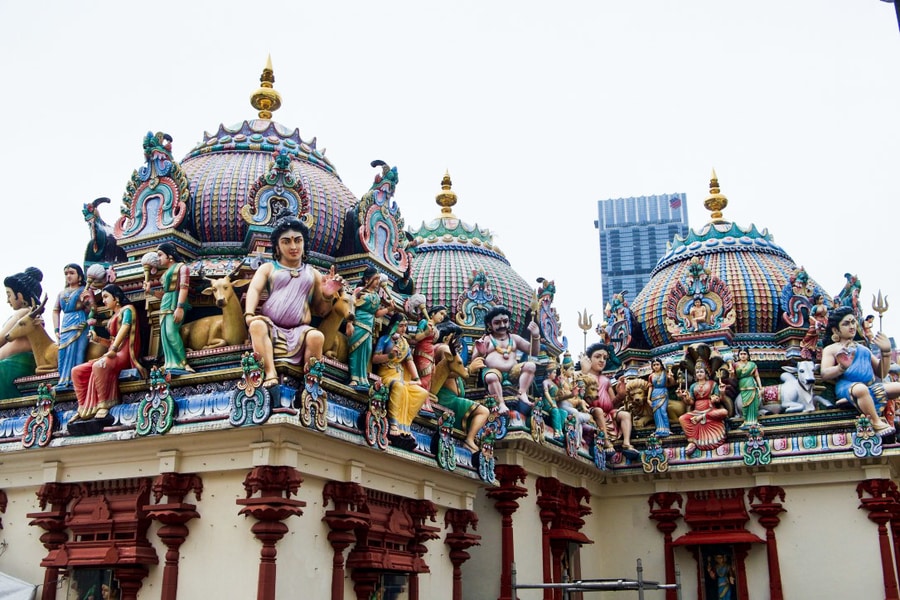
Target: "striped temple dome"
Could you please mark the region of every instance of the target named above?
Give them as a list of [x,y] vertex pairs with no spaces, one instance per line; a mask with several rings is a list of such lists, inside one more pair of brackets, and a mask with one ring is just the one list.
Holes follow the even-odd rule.
[[[251,94],[250,103],[258,112],[258,118],[227,127],[222,124],[214,135],[206,133],[203,140],[181,161],[181,168],[188,174],[191,196],[189,213],[196,238],[202,243],[226,249],[240,247],[244,241],[248,226],[240,211],[248,202],[257,180],[266,173],[276,154],[282,153],[290,157],[290,173],[308,194],[309,210],[312,217],[310,251],[334,257],[341,243],[344,216],[348,209],[357,204],[357,199],[342,182],[331,162],[316,147],[315,137],[309,143],[302,139],[297,129],[292,130],[272,120],[272,112],[281,107],[281,96],[274,88],[274,72],[269,58],[260,78],[260,87]],[[280,193],[276,183],[274,192]]]
[[[670,291],[687,277],[691,259],[698,256],[711,275],[725,282],[733,295],[736,317],[733,329],[736,334],[771,334],[785,325],[780,322],[782,291],[798,267],[788,254],[774,242],[767,230],[759,231],[754,224],[745,229],[721,218],[721,212],[728,200],[720,194],[714,172],[711,184],[712,193],[705,203],[706,207],[713,211],[712,220],[699,231],[691,230],[685,238],[676,237],[651,273],[651,279],[630,305],[650,347],[658,347],[675,341],[666,329],[665,320],[666,301]],[[812,287],[819,288],[811,280]]]
[[215,135],[205,134],[203,140],[180,163],[189,178],[191,194],[190,214],[196,239],[205,244],[220,244],[224,246],[239,246],[244,240],[248,225],[241,216],[240,210],[248,201],[248,194],[255,181],[267,171],[275,153],[284,150],[291,156],[291,172],[308,192],[313,223],[309,250],[333,257],[340,245],[345,212],[358,201],[341,180],[334,167],[316,147],[315,138],[310,142],[303,141],[297,129],[291,130],[276,122],[265,119],[254,119],[228,127],[221,125]]
[[[412,277],[418,291],[426,294],[429,306],[440,305],[448,306],[453,314],[459,310],[458,302],[461,296],[470,290],[473,275],[482,272],[486,275],[487,292],[492,304],[506,306],[513,314],[511,330],[517,332],[523,327],[534,291],[512,267],[501,251],[494,244],[490,230],[467,224],[453,214],[451,208],[456,202],[456,194],[452,190],[450,177],[447,173],[442,180],[442,191],[435,197],[441,209],[441,216],[428,223],[423,223],[417,231],[410,231],[414,238],[411,244],[414,255],[412,266]],[[483,327],[483,313],[479,325]]]

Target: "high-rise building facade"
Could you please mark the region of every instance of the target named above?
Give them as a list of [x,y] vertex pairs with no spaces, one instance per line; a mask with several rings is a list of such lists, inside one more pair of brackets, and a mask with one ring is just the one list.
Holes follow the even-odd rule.
[[686,195],[679,193],[648,196],[598,200],[598,219],[594,223],[599,232],[603,303],[608,303],[614,294],[627,290],[627,299],[633,299],[649,280],[651,271],[665,252],[667,243],[677,235],[685,236],[688,231],[688,221]]

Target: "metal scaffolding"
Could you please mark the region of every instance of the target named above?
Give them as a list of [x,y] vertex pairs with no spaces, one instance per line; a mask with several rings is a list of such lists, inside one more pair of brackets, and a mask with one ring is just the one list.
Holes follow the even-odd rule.
[[637,591],[639,600],[644,600],[644,590],[676,590],[678,600],[681,600],[681,594],[680,571],[676,570],[675,577],[675,583],[661,583],[643,579],[643,569],[641,559],[637,558],[636,563],[636,576],[635,580],[625,579],[599,579],[579,580],[571,582],[565,581],[566,577],[562,583],[521,584],[517,583],[515,563],[513,563],[511,576],[513,597],[516,597],[517,590],[528,589],[557,589],[562,590],[564,600],[569,600],[569,593],[586,592],[613,591]]

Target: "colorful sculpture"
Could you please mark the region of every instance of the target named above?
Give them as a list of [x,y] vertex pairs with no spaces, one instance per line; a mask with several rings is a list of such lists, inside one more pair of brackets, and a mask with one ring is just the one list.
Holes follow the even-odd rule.
[[18,397],[20,394],[13,382],[17,378],[33,374],[36,366],[31,345],[27,337],[11,339],[9,334],[20,318],[26,315],[40,303],[42,274],[40,270],[34,267],[29,267],[25,271],[6,277],[4,281],[8,303],[14,311],[0,330],[0,399],[5,398]]
[[110,284],[103,288],[101,295],[102,301],[111,316],[106,326],[112,337],[108,344],[108,351],[100,358],[74,367],[72,371],[72,379],[78,405],[75,414],[69,419],[70,423],[81,420],[95,419],[104,419],[108,414],[110,408],[119,402],[119,391],[118,378],[121,371],[130,368],[137,368],[143,377],[147,375],[138,360],[140,349],[140,330],[135,309],[118,285]]
[[894,433],[893,418],[885,420],[883,413],[886,406],[893,406],[887,402],[900,397],[900,383],[876,381],[875,368],[881,377],[887,378],[890,360],[890,340],[881,332],[874,336],[873,342],[880,350],[880,356],[872,353],[864,344],[855,341],[858,331],[859,323],[854,306],[843,306],[830,313],[827,326],[832,333],[832,343],[824,348],[820,372],[823,379],[835,381],[835,395],[838,404],[849,404],[859,412],[868,417],[876,434],[883,437]]
[[350,378],[350,386],[358,390],[368,390],[373,346],[373,333],[376,318],[383,316],[390,310],[388,306],[383,306],[382,298],[379,292],[381,281],[380,273],[372,266],[366,268],[362,278],[362,285],[353,292],[355,316],[352,324],[349,328],[348,355]]
[[85,289],[84,273],[81,266],[73,262],[64,267],[65,287],[58,295],[53,311],[53,320],[54,330],[58,343],[58,367],[59,379],[57,390],[72,389],[71,372],[73,367],[84,362],[88,344],[87,325],[87,313],[82,299]]
[[[324,337],[321,332],[312,328],[310,323],[313,313],[323,317],[330,311],[332,303],[342,286],[342,280],[335,275],[333,267],[327,275],[323,276],[304,261],[309,235],[308,229],[296,216],[288,214],[277,221],[270,237],[275,260],[259,267],[254,275],[248,288],[245,304],[245,318],[254,352],[259,354],[263,362],[264,374],[263,387],[271,387],[279,383],[274,363],[275,357],[284,358],[295,364],[301,364],[308,370],[311,358],[321,359]],[[260,308],[260,300],[264,290],[268,290],[268,298]]]
[[758,423],[762,386],[756,363],[750,360],[749,350],[741,347],[738,351],[738,358],[732,365],[733,372],[738,381],[741,411],[744,421],[741,428],[746,429],[753,425]]
[[430,389],[433,369],[436,358],[435,353],[435,344],[439,335],[438,326],[444,322],[447,315],[447,308],[439,305],[426,312],[423,305],[421,309],[422,319],[418,322],[413,355],[418,372],[421,378],[423,387]]
[[678,390],[678,394],[688,406],[690,410],[678,418],[688,442],[685,452],[688,456],[698,449],[704,450],[716,448],[724,442],[726,432],[724,423],[729,411],[721,406],[719,386],[710,377],[710,373],[716,372],[723,362],[721,356],[714,354],[707,344],[695,344],[686,349],[685,361],[693,372],[695,380],[687,390]]
[[669,403],[669,388],[675,385],[670,371],[666,369],[660,359],[652,359],[651,364],[651,373],[649,377],[649,382],[651,387],[649,400],[654,422],[656,428],[654,434],[657,438],[668,437],[671,433],[668,413]]
[[596,392],[587,396],[591,409],[591,414],[598,426],[607,433],[607,443],[611,445],[611,439],[621,438],[623,450],[637,452],[631,443],[632,423],[632,415],[626,410],[616,407],[611,389],[611,381],[603,372],[609,368],[615,369],[621,366],[618,359],[610,346],[602,343],[595,343],[588,347],[586,352],[581,359],[582,376],[592,380],[596,385]]
[[465,434],[464,445],[473,452],[478,452],[479,448],[476,442],[476,436],[487,421],[490,411],[483,405],[466,398],[465,393],[464,379],[469,376],[469,371],[465,366],[459,353],[459,343],[460,328],[453,323],[450,327],[441,328],[435,353],[437,361],[431,381],[431,391],[437,398],[440,405],[449,409],[455,414],[456,424]]
[[428,391],[420,385],[420,381],[406,337],[407,320],[399,313],[395,313],[392,317],[388,330],[378,341],[372,360],[376,373],[381,379],[383,385],[389,386],[390,390],[388,410],[390,427],[389,434],[392,443],[407,447],[414,440],[411,430],[411,424],[428,397]]
[[500,414],[510,411],[504,400],[502,388],[504,381],[518,380],[518,393],[516,398],[523,412],[527,412],[532,405],[528,392],[534,379],[535,363],[529,360],[519,363],[517,356],[518,351],[524,352],[531,356],[538,355],[540,343],[539,326],[533,320],[527,325],[531,337],[530,342],[520,336],[509,332],[511,317],[510,311],[501,305],[490,310],[484,317],[486,334],[474,343],[473,363],[480,369],[483,365],[482,378],[490,394],[497,400]]
[[215,278],[204,278],[210,285],[200,293],[213,296],[217,308],[221,309],[222,314],[205,317],[182,324],[180,330],[182,340],[186,349],[199,350],[246,344],[248,336],[247,327],[243,317],[239,300],[234,289],[245,287],[251,281],[247,279],[232,280],[233,274]]
[[[186,353],[180,330],[187,311],[191,308],[187,301],[190,273],[176,247],[170,241],[158,245],[157,252],[159,267],[165,269],[160,278],[162,291],[153,292],[155,296],[161,300],[159,309],[160,341],[164,358],[163,368],[170,375],[186,372],[193,372],[186,359]],[[149,293],[151,285],[149,281],[144,282],[144,291]]]

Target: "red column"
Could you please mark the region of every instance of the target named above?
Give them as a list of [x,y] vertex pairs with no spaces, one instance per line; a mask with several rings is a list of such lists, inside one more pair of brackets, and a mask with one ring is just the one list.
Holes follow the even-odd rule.
[[474,511],[458,509],[448,509],[445,515],[445,526],[452,529],[445,538],[445,544],[450,547],[449,557],[453,566],[453,583],[452,600],[463,600],[463,594],[461,570],[461,565],[471,557],[466,551],[469,548],[480,544],[481,536],[467,532],[469,525],[474,531],[477,527],[478,517]]
[[127,568],[119,568],[115,569],[115,576],[119,584],[121,591],[121,600],[137,600],[139,590],[142,586],[142,582],[147,574],[147,570],[142,567],[133,568],[129,567]]
[[[43,528],[46,532],[40,536],[40,540],[49,553],[42,563],[45,567],[45,576],[42,588],[42,600],[56,600],[56,585],[59,575],[59,568],[53,564],[56,553],[68,539],[65,522],[67,515],[67,506],[71,500],[79,495],[79,487],[73,484],[57,483],[44,483],[36,493],[43,512],[29,513],[25,516],[31,519],[29,525]],[[49,504],[51,510],[45,510]]]
[[[251,527],[251,531],[262,543],[258,581],[257,600],[276,600],[276,543],[287,533],[288,528],[282,521],[293,515],[301,516],[306,502],[290,498],[290,496],[296,494],[303,480],[300,472],[291,467],[275,466],[260,466],[249,472],[244,482],[247,498],[235,500],[237,504],[243,506],[238,514],[254,516],[258,522]],[[260,497],[251,497],[259,491]]]
[[776,538],[774,530],[780,522],[779,514],[785,511],[781,503],[785,498],[785,491],[779,486],[758,486],[748,490],[748,499],[750,503],[752,513],[759,515],[759,522],[766,530],[767,561],[769,574],[770,600],[783,600],[783,592]]
[[409,500],[408,505],[408,511],[413,521],[414,538],[409,545],[409,549],[415,556],[415,569],[410,575],[409,600],[419,600],[419,589],[418,572],[431,572],[424,560],[424,555],[428,552],[424,542],[439,538],[439,527],[427,525],[427,521],[436,522],[437,507],[430,500]]
[[359,510],[366,504],[366,490],[358,484],[350,482],[342,482],[328,481],[323,490],[323,505],[333,502],[334,508],[325,512],[323,519],[330,528],[328,539],[334,549],[332,575],[331,600],[344,600],[344,587],[345,565],[343,553],[350,545],[356,543],[356,530],[370,527],[369,515]]
[[[897,485],[888,479],[872,479],[861,482],[857,487],[857,493],[861,503],[859,507],[867,511],[869,519],[877,524],[882,563],[883,576],[886,600],[900,600],[892,555],[891,543],[888,537],[886,524],[891,518],[896,502],[893,495],[897,492]],[[868,493],[870,497],[863,498],[864,493]]]
[[[543,583],[559,583],[559,564],[552,555],[551,548],[551,523],[560,510],[560,502],[557,495],[547,493],[543,493],[538,496],[539,515],[542,525],[542,551]],[[553,589],[543,589],[543,600],[552,600],[555,596]],[[559,484],[557,480],[542,477],[539,481],[543,482],[545,486],[552,485],[554,481]]]
[[749,544],[734,544],[735,564],[738,582],[738,598],[749,598],[749,588],[746,573],[746,568],[745,561],[749,551]]
[[499,600],[513,600],[512,591],[512,564],[515,560],[514,553],[514,543],[512,514],[519,508],[517,500],[528,495],[527,489],[516,484],[525,481],[527,473],[524,468],[516,465],[497,465],[495,469],[495,476],[499,482],[498,486],[487,490],[486,495],[495,501],[495,508],[501,515],[502,536],[501,541],[501,560],[500,595]]
[[[648,500],[650,508],[650,519],[657,521],[657,528],[664,536],[665,575],[666,579],[665,583],[675,583],[675,567],[673,541],[672,534],[677,527],[676,521],[682,516],[680,508],[683,500],[680,494],[669,492],[659,492],[651,495]],[[677,600],[677,590],[666,590],[666,600]],[[675,504],[679,508],[674,508]]]
[[[173,473],[159,474],[153,484],[152,490],[156,504],[145,505],[144,509],[150,519],[159,520],[162,524],[158,532],[159,537],[167,547],[161,592],[160,596],[161,600],[176,600],[177,596],[180,549],[189,532],[186,523],[200,516],[194,504],[185,503],[184,498],[192,491],[199,502],[203,487],[202,480],[198,475]],[[167,502],[163,504],[158,503],[166,495]]]
[[894,556],[896,569],[895,573],[900,579],[900,491],[894,490],[888,494],[894,499],[894,503],[891,508],[891,518],[890,522],[891,536],[893,543]]

